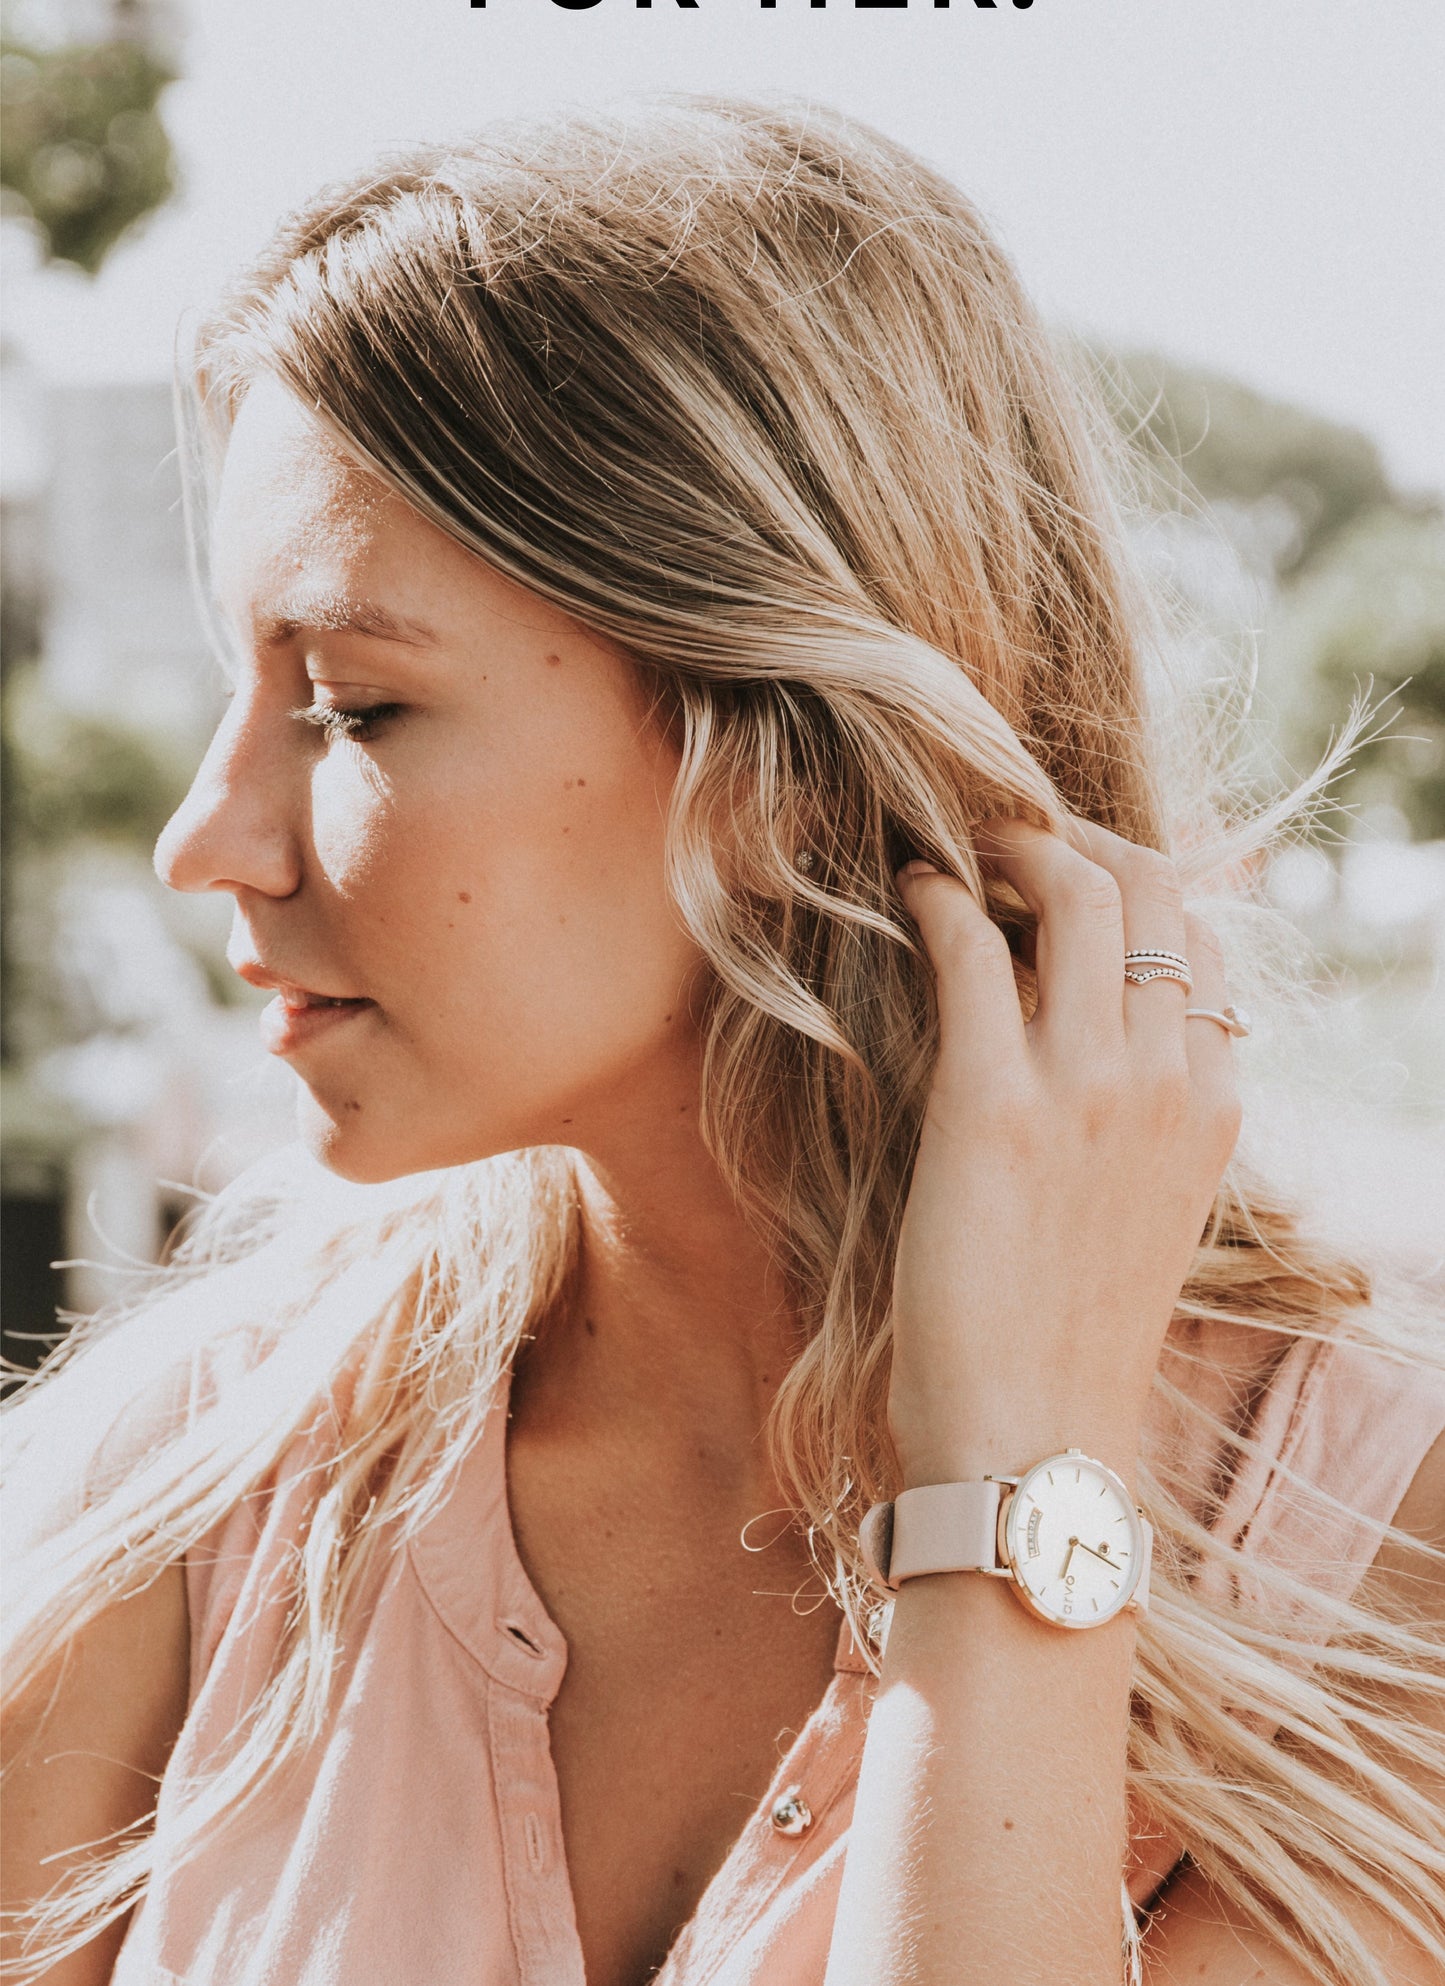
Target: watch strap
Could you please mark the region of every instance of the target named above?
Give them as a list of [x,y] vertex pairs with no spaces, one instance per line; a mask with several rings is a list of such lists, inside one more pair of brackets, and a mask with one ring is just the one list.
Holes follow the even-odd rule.
[[902,1580],[932,1573],[965,1570],[998,1572],[998,1518],[1001,1495],[1007,1486],[996,1480],[986,1480],[919,1486],[902,1491],[892,1504],[875,1504],[860,1526],[860,1545],[871,1575],[888,1590],[895,1591]]

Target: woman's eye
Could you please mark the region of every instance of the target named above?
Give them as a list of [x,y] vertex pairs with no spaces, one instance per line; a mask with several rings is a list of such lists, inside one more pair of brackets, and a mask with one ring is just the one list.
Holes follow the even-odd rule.
[[292,713],[301,721],[321,731],[329,741],[344,740],[368,743],[385,722],[399,713],[403,706],[393,703],[383,703],[362,708],[350,709],[328,704],[314,704],[302,707]]

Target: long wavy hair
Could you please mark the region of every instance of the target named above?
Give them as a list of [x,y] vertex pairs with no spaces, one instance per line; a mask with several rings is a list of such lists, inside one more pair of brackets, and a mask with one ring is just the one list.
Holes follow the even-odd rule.
[[[892,1262],[937,1043],[931,976],[892,879],[914,853],[982,887],[972,830],[996,810],[1057,826],[1077,814],[1172,855],[1227,937],[1234,988],[1266,1018],[1280,1007],[1279,931],[1250,876],[1322,781],[1247,807],[1213,730],[1171,686],[1170,626],[1134,573],[1109,422],[1084,371],[1055,348],[974,208],[944,179],[885,137],[819,110],[693,98],[408,151],[303,206],[200,326],[178,375],[198,542],[230,421],[257,376],[277,378],[380,480],[480,558],[630,650],[682,752],[665,839],[671,896],[711,970],[703,1020],[702,1133],[738,1204],[785,1265],[807,1336],[770,1415],[771,1456],[826,1577],[874,1661],[883,1623],[856,1549],[861,1513],[899,1486],[886,1426]],[[575,1153],[549,1146],[375,1187],[346,1186],[299,1159],[277,1159],[215,1198],[162,1275],[75,1334],[16,1407],[8,1447],[34,1537],[12,1567],[11,1692],[23,1691],[101,1610],[172,1563],[266,1477],[325,1396],[345,1398],[345,1447],[318,1490],[281,1659],[226,1761],[171,1808],[169,1857],[248,1806],[321,1727],[349,1604],[378,1555],[434,1507],[518,1345],[571,1286],[581,1239]],[[1390,1986],[1348,1911],[1368,1900],[1445,1966],[1445,1848],[1412,1772],[1445,1769],[1440,1738],[1394,1705],[1440,1677],[1440,1636],[1421,1619],[1316,1589],[1212,1529],[1229,1476],[1170,1456],[1252,1456],[1251,1423],[1189,1380],[1227,1341],[1263,1381],[1295,1339],[1343,1335],[1381,1357],[1445,1363],[1409,1298],[1312,1231],[1249,1154],[1247,1129],[1201,1240],[1154,1387],[1156,1418],[1190,1440],[1149,1446],[1140,1491],[1157,1531],[1156,1601],[1140,1629],[1129,1763],[1131,1798],[1252,1919],[1334,1986]],[[146,1826],[95,1860],[34,1913],[32,1951],[71,1949],[141,1895],[159,1846]],[[986,901],[1010,933],[1027,927],[1020,900],[990,881]],[[156,1400],[173,1402],[166,1440],[135,1438]]]

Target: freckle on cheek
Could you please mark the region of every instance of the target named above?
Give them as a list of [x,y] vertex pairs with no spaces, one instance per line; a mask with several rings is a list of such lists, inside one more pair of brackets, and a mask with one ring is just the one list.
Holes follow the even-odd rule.
[[472,900],[470,893],[465,891],[458,891],[458,901],[464,904],[469,904]]
[[554,653],[550,653],[545,657],[546,663],[550,666],[560,666],[562,661],[560,654]]
[[348,1111],[360,1113],[362,1106],[358,1100],[348,1100],[346,1106]]

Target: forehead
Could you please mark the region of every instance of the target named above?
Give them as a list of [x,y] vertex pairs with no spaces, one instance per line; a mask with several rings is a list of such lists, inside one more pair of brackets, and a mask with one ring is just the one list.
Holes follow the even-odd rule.
[[231,429],[211,535],[211,581],[226,624],[243,636],[242,646],[288,637],[298,620],[310,628],[345,626],[386,636],[420,634],[445,667],[474,660],[481,642],[491,654],[567,656],[593,666],[566,674],[594,703],[600,684],[634,715],[646,707],[646,688],[623,649],[579,623],[558,606],[499,572],[372,475],[319,420],[279,383],[263,375],[250,387]]
[[385,564],[403,567],[417,540],[441,535],[344,451],[328,430],[276,381],[263,377],[251,385],[230,432],[212,531],[213,582],[218,596],[229,605],[248,607],[275,588],[289,586],[303,570],[310,579],[343,587]]

